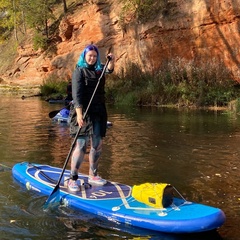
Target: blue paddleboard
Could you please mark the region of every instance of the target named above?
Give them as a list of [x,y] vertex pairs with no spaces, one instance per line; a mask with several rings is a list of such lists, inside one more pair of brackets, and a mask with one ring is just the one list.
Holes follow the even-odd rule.
[[[184,199],[174,197],[173,204],[166,208],[154,208],[136,200],[132,196],[132,187],[127,185],[109,181],[103,186],[88,185],[88,175],[79,174],[78,182],[82,190],[74,193],[68,190],[67,183],[70,174],[69,170],[65,170],[60,186],[59,196],[61,203],[68,207],[76,209],[84,210],[105,218],[109,221],[113,221],[151,230],[168,233],[195,233],[208,231],[219,228],[225,221],[225,215],[221,209],[205,205],[187,201]],[[15,164],[11,172],[15,180],[29,190],[34,191],[42,195],[50,196],[57,183],[63,169],[46,165],[36,164],[25,162]]]

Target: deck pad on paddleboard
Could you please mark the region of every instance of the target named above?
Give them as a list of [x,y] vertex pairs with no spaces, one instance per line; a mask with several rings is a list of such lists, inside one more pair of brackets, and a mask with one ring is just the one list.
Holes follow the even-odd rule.
[[[136,200],[132,196],[132,187],[127,185],[109,181],[103,186],[88,185],[88,175],[79,174],[78,182],[82,189],[77,192],[72,192],[68,190],[67,183],[70,174],[70,170],[65,170],[64,174],[60,183],[59,197],[64,205],[72,208],[84,210],[105,218],[111,221],[124,223],[138,227],[162,232],[175,233],[189,233],[209,231],[219,227],[225,222],[225,215],[221,209],[205,205],[187,201],[181,198],[174,197],[172,205],[164,209],[154,208]],[[47,165],[35,164],[24,162],[15,165],[12,170],[14,179],[19,183],[24,185],[28,190],[32,190],[44,195],[49,196],[55,187],[61,174],[62,169]]]
[[[81,191],[74,192],[70,191],[67,187],[67,183],[69,179],[70,174],[69,170],[66,170],[60,183],[60,189],[73,195],[86,199],[108,199],[119,198],[123,197],[126,198],[130,196],[131,192],[131,187],[123,184],[108,182],[103,186],[92,185],[88,184],[88,175],[79,174],[79,178],[78,178],[77,182],[81,189]],[[26,170],[26,173],[30,176],[37,179],[39,181],[44,184],[49,184],[53,186],[57,185],[57,180],[59,179],[62,169],[56,169],[46,165],[39,167],[33,164],[29,164],[29,166]],[[29,181],[28,185],[31,186],[31,184]]]

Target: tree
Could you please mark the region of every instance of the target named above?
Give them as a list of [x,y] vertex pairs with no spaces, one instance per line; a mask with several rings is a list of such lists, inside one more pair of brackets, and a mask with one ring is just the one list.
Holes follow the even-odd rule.
[[32,1],[26,0],[22,0],[24,4],[23,5],[25,8],[26,12],[25,17],[26,17],[26,21],[30,27],[35,29],[37,32],[47,36],[47,39],[49,36],[49,31],[48,29],[50,20],[54,19],[54,15],[52,10],[51,9],[51,8],[55,2],[54,0],[36,0]]
[[1,17],[0,26],[1,30],[4,34],[6,38],[6,36],[7,32],[11,31],[14,27],[14,13],[13,15],[14,10],[13,8],[12,1],[10,0],[0,0],[0,12],[1,14],[0,19]]
[[66,0],[63,0],[64,12],[65,14],[67,11],[67,7]]
[[[22,29],[25,34],[26,32],[26,26],[35,30],[35,37],[40,41],[42,46],[45,40],[48,41],[49,37],[49,27],[52,23],[55,18],[52,9],[53,5],[56,4],[56,0],[0,0],[0,30],[1,36],[7,35],[5,33],[9,33],[14,30],[14,34],[17,41],[18,41],[18,31]],[[66,0],[62,0],[64,8],[64,12],[67,13],[67,7]]]
[[23,26],[23,32],[25,33],[26,31],[24,15],[24,8],[22,5],[22,0],[0,0],[0,10],[1,14],[0,19],[1,17],[0,26],[0,30],[1,28],[4,33],[10,33],[13,29],[14,31],[15,38],[18,42],[18,33],[20,29],[21,31],[21,26]]

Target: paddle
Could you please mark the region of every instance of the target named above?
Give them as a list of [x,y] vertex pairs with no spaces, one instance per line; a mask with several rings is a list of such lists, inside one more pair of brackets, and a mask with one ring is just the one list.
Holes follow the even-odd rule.
[[49,113],[49,118],[54,118],[61,110],[62,109],[58,110],[55,110]]
[[49,113],[49,118],[53,118],[63,109],[65,108],[63,108],[59,110],[55,110]]
[[50,112],[49,114],[49,118],[54,118],[61,110],[67,108],[65,109],[70,109],[70,107],[72,103],[70,102],[68,105],[63,108],[62,108],[59,110],[55,110]]
[[[81,128],[80,126],[77,132],[71,145],[71,147],[64,164],[61,174],[55,187],[50,195],[44,204],[43,207],[44,210],[48,208],[49,204],[52,204],[52,206],[58,205],[58,202],[60,202],[60,192],[59,188],[60,184],[62,178],[67,165],[77,140],[79,134],[81,130]],[[83,120],[84,120],[87,114],[87,113],[92,101],[98,87],[101,79],[103,76],[105,72],[109,62],[110,62],[111,58],[109,55],[107,58],[107,61],[99,78],[96,86],[89,102],[85,112],[83,116]]]

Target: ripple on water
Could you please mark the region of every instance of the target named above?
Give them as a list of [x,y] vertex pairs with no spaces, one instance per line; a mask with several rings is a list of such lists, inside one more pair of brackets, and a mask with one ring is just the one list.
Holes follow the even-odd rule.
[[[135,109],[128,107],[122,109],[114,108],[109,110],[109,120],[114,124],[107,132],[107,136],[104,140],[104,150],[100,163],[99,174],[105,178],[131,185],[149,181],[154,182],[168,182],[172,184],[188,199],[222,208],[228,217],[225,225],[219,230],[226,240],[234,240],[239,238],[238,222],[239,218],[239,178],[240,158],[239,138],[240,126],[238,120],[229,120],[227,115],[209,112],[169,110],[156,108],[152,109],[147,108]],[[1,217],[0,222],[1,238],[12,239],[85,239],[132,239],[136,236],[144,237],[141,239],[169,239],[213,240],[220,239],[217,235],[198,235],[181,237],[143,231],[137,232],[135,228],[119,225],[82,212],[77,212],[58,209],[52,213],[42,212],[41,205],[45,199],[13,183],[11,176],[11,171],[6,168],[0,168],[0,205]],[[48,116],[49,111],[62,108],[33,98],[24,100],[13,98],[0,98],[0,159],[2,164],[11,167],[16,163],[22,161],[27,161],[53,165],[62,167],[70,148],[71,141],[67,127],[56,123],[52,123]],[[88,170],[87,160],[81,169],[85,174]]]

